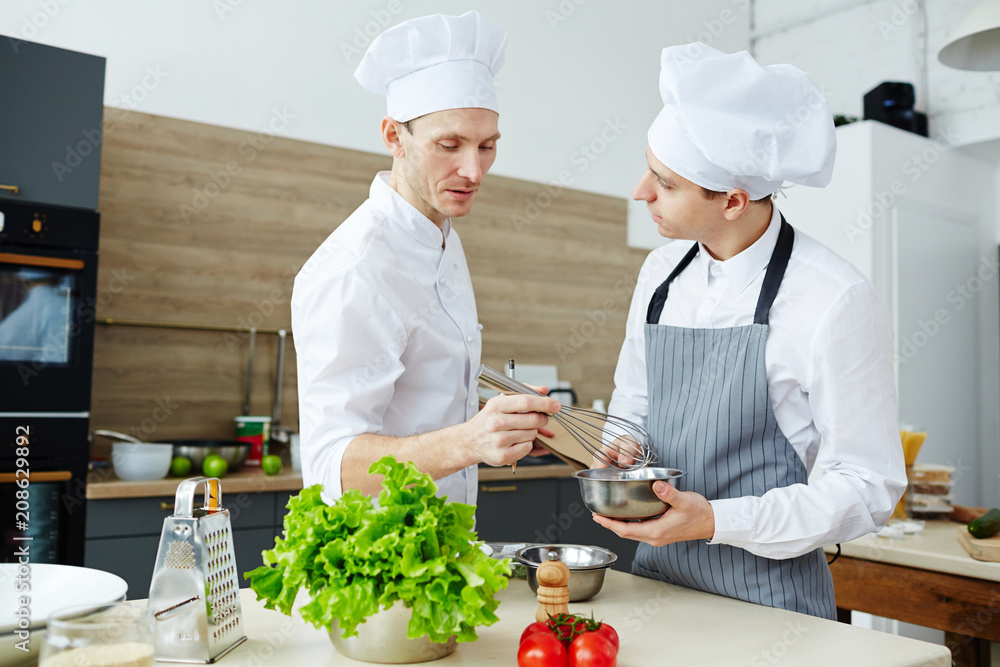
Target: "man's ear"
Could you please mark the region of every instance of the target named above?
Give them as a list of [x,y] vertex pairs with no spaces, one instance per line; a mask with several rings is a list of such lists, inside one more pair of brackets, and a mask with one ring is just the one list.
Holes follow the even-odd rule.
[[390,153],[395,158],[401,158],[405,157],[405,149],[403,145],[402,138],[403,129],[402,124],[388,116],[382,119],[381,129],[383,141]]
[[751,200],[749,195],[745,190],[739,189],[729,191],[725,194],[726,198],[724,213],[724,217],[728,220],[735,220],[740,217],[750,204]]

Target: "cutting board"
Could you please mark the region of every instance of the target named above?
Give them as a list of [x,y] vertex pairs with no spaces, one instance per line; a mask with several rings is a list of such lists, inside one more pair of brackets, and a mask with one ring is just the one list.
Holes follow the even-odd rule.
[[993,562],[1000,562],[1000,535],[994,536],[990,538],[980,539],[974,538],[969,534],[966,525],[959,529],[958,538],[960,543],[968,554],[973,558],[977,560]]

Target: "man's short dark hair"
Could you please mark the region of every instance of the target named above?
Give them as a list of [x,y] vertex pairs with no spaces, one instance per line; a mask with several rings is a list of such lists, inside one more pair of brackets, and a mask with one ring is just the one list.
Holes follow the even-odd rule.
[[[709,200],[717,198],[719,196],[727,194],[722,191],[714,191],[701,186],[700,185],[704,197]],[[770,200],[771,196],[767,195],[757,200],[751,200],[751,203],[756,204],[763,204]]]
[[406,129],[409,134],[413,135],[413,125],[416,119],[412,119],[401,123],[402,126]]

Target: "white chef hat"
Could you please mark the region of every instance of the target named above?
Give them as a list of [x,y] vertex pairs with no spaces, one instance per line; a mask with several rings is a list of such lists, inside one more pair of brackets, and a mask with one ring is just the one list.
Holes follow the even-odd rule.
[[439,14],[412,19],[388,29],[372,41],[353,76],[367,89],[387,97],[387,115],[401,123],[432,112],[460,108],[484,108],[499,112],[492,78],[504,64],[507,32],[472,9],[458,17]]
[[834,124],[824,95],[807,74],[790,65],[760,66],[746,51],[729,55],[699,42],[662,49],[659,89],[664,105],[648,131],[648,141],[654,156],[677,174],[709,190],[720,191],[742,188],[755,200],[775,193],[784,181],[823,188],[831,179],[836,148]]

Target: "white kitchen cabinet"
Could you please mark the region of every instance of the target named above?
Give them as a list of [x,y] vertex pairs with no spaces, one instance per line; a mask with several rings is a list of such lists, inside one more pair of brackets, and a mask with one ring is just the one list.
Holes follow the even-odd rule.
[[1000,407],[997,306],[998,295],[996,166],[951,146],[947,128],[933,129],[931,140],[873,121],[865,121],[838,128],[838,154],[833,180],[826,189],[799,187],[787,189],[787,200],[779,195],[778,206],[795,229],[814,237],[856,265],[872,281],[892,314],[896,338],[896,369],[901,421],[929,432],[917,461],[955,465],[955,503],[966,505],[1000,506],[997,414]]

